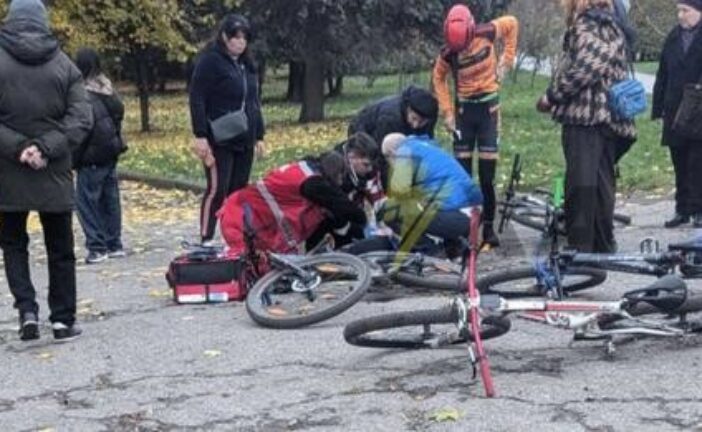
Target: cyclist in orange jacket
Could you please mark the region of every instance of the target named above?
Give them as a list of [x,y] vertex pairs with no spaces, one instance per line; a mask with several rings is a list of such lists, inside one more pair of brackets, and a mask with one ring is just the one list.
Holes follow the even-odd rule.
[[[498,152],[500,125],[500,104],[499,97],[500,83],[506,71],[513,66],[516,54],[518,31],[518,20],[512,16],[504,16],[483,24],[475,25],[466,7],[470,21],[467,25],[474,27],[462,30],[466,36],[465,47],[459,51],[452,51],[446,46],[436,60],[433,72],[433,85],[447,129],[454,134],[454,154],[466,171],[472,176],[472,163],[474,150],[477,142],[478,152],[478,175],[484,200],[483,224],[483,239],[485,243],[494,247],[499,246],[499,241],[493,229],[496,201],[494,182]],[[448,83],[449,75],[452,75],[456,89],[455,101],[452,101]],[[502,53],[497,52],[497,44],[502,44]]]

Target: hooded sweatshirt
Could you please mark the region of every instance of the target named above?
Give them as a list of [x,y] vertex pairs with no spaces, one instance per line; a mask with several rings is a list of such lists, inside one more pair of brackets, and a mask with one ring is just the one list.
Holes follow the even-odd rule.
[[[26,211],[33,210],[49,212],[70,211],[73,205],[73,189],[71,167],[71,153],[83,140],[92,126],[92,115],[78,69],[60,49],[57,41],[49,29],[46,9],[40,0],[13,0],[0,30],[0,125],[0,211]],[[48,164],[45,169],[35,170],[19,161],[22,151],[33,144],[41,151]]]

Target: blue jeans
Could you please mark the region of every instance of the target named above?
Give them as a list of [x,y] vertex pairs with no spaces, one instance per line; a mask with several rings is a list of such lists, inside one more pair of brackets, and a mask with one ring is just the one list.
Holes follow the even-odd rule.
[[123,248],[121,240],[121,210],[120,197],[115,163],[107,166],[93,166],[83,167],[78,170],[77,181],[77,200],[78,216],[86,238],[86,247],[89,251],[102,253],[119,250]]

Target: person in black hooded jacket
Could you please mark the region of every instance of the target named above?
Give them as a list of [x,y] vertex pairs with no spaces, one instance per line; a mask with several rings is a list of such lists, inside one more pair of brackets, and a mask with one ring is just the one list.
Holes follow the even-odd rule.
[[[427,90],[414,86],[409,86],[399,95],[389,96],[365,106],[350,123],[348,131],[349,137],[358,132],[364,132],[371,136],[378,144],[377,154],[381,154],[380,146],[385,136],[391,133],[401,133],[405,135],[427,135],[433,139],[434,131],[438,116],[438,102],[432,93]],[[382,156],[378,162],[383,186],[387,186],[387,165]]]
[[76,325],[76,279],[72,214],[74,199],[71,153],[79,146],[92,127],[92,114],[83,85],[80,72],[61,48],[49,28],[47,12],[41,0],[13,0],[0,30],[0,150],[0,241],[8,284],[15,300],[14,307],[19,310],[20,338],[25,341],[39,338],[39,306],[36,300],[36,292],[31,280],[28,247],[27,219],[30,211],[38,211],[43,232],[49,272],[48,302],[54,338],[63,341],[73,339],[81,333]]
[[85,263],[90,264],[101,262],[109,258],[120,258],[126,256],[121,239],[121,209],[119,188],[116,167],[119,155],[127,149],[122,136],[122,122],[124,115],[124,105],[109,79],[103,74],[97,52],[89,48],[81,48],[76,55],[76,62],[83,75],[88,96],[93,109],[94,125],[90,134],[74,155],[74,166],[78,172],[76,185],[78,214],[85,236],[85,241],[88,252]]
[[[201,206],[200,235],[203,243],[209,243],[215,235],[216,213],[227,196],[247,185],[252,167],[255,152],[259,157],[265,155],[264,126],[259,93],[257,69],[253,62],[248,43],[251,37],[251,29],[247,18],[237,14],[229,14],[222,21],[213,40],[197,57],[189,88],[189,101],[194,139],[193,150],[205,167],[207,186]],[[242,108],[246,111],[247,130],[235,138],[217,143],[211,129],[211,122]]]
[[363,108],[352,121],[348,130],[349,137],[357,132],[365,132],[375,139],[376,143],[381,143],[385,136],[390,133],[396,132],[408,135],[426,135],[433,137],[438,114],[438,104],[434,96],[427,90],[414,86],[409,86],[399,95],[389,96],[372,103]]

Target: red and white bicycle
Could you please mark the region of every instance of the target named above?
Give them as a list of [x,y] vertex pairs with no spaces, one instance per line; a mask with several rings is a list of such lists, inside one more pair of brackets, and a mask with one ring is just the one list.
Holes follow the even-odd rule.
[[[448,305],[440,309],[400,312],[366,318],[349,323],[343,331],[347,342],[358,346],[381,348],[437,348],[453,344],[467,342],[474,373],[479,369],[487,397],[493,397],[495,392],[488,359],[481,341],[505,334],[510,328],[509,314],[518,313],[537,318],[549,325],[574,330],[574,340],[603,340],[608,353],[614,353],[615,338],[620,335],[635,335],[682,338],[692,333],[702,331],[702,324],[687,319],[690,314],[702,311],[702,291],[690,291],[682,279],[675,275],[665,276],[647,287],[628,292],[621,299],[614,301],[571,300],[567,298],[555,300],[545,298],[507,299],[495,294],[479,294],[475,286],[475,264],[477,253],[478,215],[471,217],[471,234],[464,293],[452,299]],[[686,248],[687,253],[702,253],[702,245],[696,245]]]

